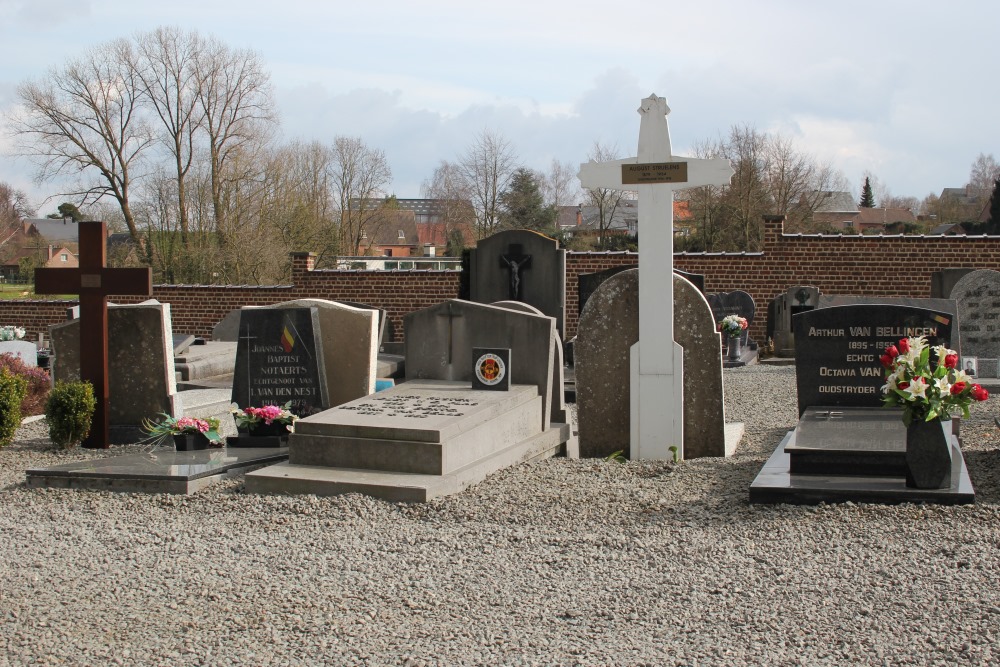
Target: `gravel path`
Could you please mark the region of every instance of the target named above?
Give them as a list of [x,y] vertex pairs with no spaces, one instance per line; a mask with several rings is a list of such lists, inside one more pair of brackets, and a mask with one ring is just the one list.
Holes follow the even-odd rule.
[[727,417],[748,424],[736,457],[670,464],[548,460],[503,471],[461,495],[415,506],[398,505],[354,495],[330,498],[248,496],[239,477],[189,497],[27,489],[22,482],[27,467],[127,452],[55,452],[44,438],[44,424],[22,426],[18,441],[0,453],[0,665],[498,665],[868,665],[1000,665],[1000,430],[993,425],[998,399],[979,405],[961,430],[978,504],[962,507],[898,505],[749,506],[748,485],[782,436],[796,421],[794,367],[753,367],[726,371]]

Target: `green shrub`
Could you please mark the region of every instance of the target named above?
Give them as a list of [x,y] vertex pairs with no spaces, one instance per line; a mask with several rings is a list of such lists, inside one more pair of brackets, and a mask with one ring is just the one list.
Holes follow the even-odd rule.
[[21,421],[21,405],[27,390],[27,380],[0,367],[0,448],[10,444]]
[[18,357],[10,353],[0,354],[0,368],[3,368],[27,381],[27,390],[21,404],[21,415],[24,417],[42,414],[47,396],[51,386],[49,377],[45,370],[35,366],[28,366]]
[[92,384],[88,382],[67,382],[59,381],[50,392],[45,409],[50,438],[55,445],[64,448],[69,448],[81,441],[88,435],[96,405]]

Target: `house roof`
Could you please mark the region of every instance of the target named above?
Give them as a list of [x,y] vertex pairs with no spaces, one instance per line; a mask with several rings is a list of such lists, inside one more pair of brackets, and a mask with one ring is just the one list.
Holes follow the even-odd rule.
[[859,210],[858,220],[861,225],[886,224],[897,222],[917,222],[911,210],[904,208],[866,208],[862,207]]
[[366,230],[368,246],[415,246],[420,244],[415,218],[414,211],[410,210],[385,210],[380,215],[380,220]]
[[991,191],[987,189],[974,188],[967,186],[960,188],[944,188],[941,193],[940,199],[951,199],[962,205],[973,205],[981,203],[985,199],[990,199]]
[[48,241],[52,243],[63,242],[78,242],[79,238],[79,227],[77,223],[72,221],[67,222],[63,219],[37,218],[26,218],[22,221],[25,233],[30,233],[32,226],[36,232]]
[[858,204],[855,202],[851,193],[844,191],[816,191],[804,195],[799,201],[813,199],[816,201],[815,212],[832,212],[836,213],[851,212],[857,212],[859,208]]

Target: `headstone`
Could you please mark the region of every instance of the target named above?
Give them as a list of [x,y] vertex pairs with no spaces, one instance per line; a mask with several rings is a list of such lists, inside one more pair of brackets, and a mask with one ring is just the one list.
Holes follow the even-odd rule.
[[978,378],[997,378],[997,368],[1000,357],[1000,272],[991,270],[976,270],[965,275],[955,283],[950,295],[951,299],[957,302],[959,317],[959,336],[961,348],[960,353],[965,358],[973,357],[977,359]]
[[[618,273],[600,286],[581,318],[578,330],[576,360],[577,405],[580,436],[580,455],[584,457],[605,457],[619,450],[630,451],[629,351],[639,335],[639,271],[633,270]],[[683,404],[684,434],[683,454],[685,458],[728,455],[732,453],[740,435],[734,432],[727,445],[721,355],[721,337],[714,324],[712,313],[704,296],[689,282],[679,276],[674,276],[674,335],[683,348],[685,365],[694,371],[685,376]]]
[[817,307],[820,294],[819,288],[807,286],[793,286],[784,293],[779,295],[769,304],[768,317],[768,334],[773,343],[775,354],[780,357],[793,357],[795,352],[794,335],[792,319],[794,315],[811,310]]
[[245,307],[242,311],[279,308],[312,307],[317,309],[319,326],[316,332],[322,347],[327,396],[332,407],[373,393],[378,370],[377,333],[377,312],[373,310],[356,308],[340,302],[317,299],[296,299],[264,307]]
[[[738,315],[746,318],[748,326],[753,324],[754,316],[758,308],[754,305],[753,298],[749,293],[742,290],[736,290],[732,292],[721,292],[717,294],[711,294],[707,296],[709,306],[712,310],[712,315],[715,319],[716,327],[720,324],[726,315]],[[740,336],[740,340],[744,348],[756,349],[757,343],[750,338],[750,330],[746,328]]]
[[669,109],[665,100],[654,94],[642,101],[638,111],[641,117],[637,157],[601,163],[582,164],[579,176],[583,188],[606,188],[638,192],[639,270],[642,276],[640,286],[639,341],[630,353],[630,407],[632,428],[630,450],[634,459],[670,459],[674,455],[669,449],[670,443],[683,443],[683,352],[673,339],[673,191],[705,185],[728,185],[734,172],[727,159],[705,160],[672,156],[669,128],[666,119]]
[[[578,279],[578,313],[582,313],[589,298],[605,280],[625,270],[635,269],[636,266],[625,266],[615,267],[598,272],[586,274],[579,274]],[[700,291],[704,295],[704,275],[682,271],[675,269],[674,273],[684,278],[693,284]]]
[[[909,471],[906,461],[907,429],[903,426],[901,410],[882,409],[883,370],[880,359],[886,347],[905,337],[925,336],[929,344],[954,348],[958,333],[953,311],[920,307],[915,302],[938,302],[942,300],[853,297],[824,298],[827,302],[846,304],[817,308],[794,316],[797,387],[800,417],[797,427],[782,440],[750,486],[750,503],[796,502],[811,503],[838,501],[871,502],[933,502],[953,504],[974,502],[975,494],[956,434],[951,433],[951,475],[943,489],[918,489],[905,486]],[[849,301],[878,301],[869,304]]]
[[[552,380],[553,387],[550,420],[556,423],[567,423],[567,417],[565,405],[565,392],[561,390],[565,383],[565,371],[562,342],[558,333],[554,333],[553,341]],[[539,315],[543,315],[537,308],[521,302],[507,301],[500,301],[491,305]],[[575,451],[570,453],[575,457]]]
[[0,341],[0,355],[6,354],[10,354],[20,359],[26,366],[33,367],[37,366],[38,358],[38,349],[34,342],[23,340],[12,340],[10,341]]
[[[355,302],[322,300],[316,299],[320,304],[338,304],[361,310],[375,310],[378,314],[378,343],[379,349],[385,342],[393,342],[395,335],[394,325],[386,310],[365,304]],[[238,337],[238,333],[241,309],[236,309],[231,311],[212,328],[212,341],[220,341],[235,342]],[[297,304],[299,301],[285,301],[273,304],[269,307],[278,307]]]
[[152,274],[150,268],[106,268],[107,232],[104,222],[89,221],[78,223],[79,239],[79,267],[66,269],[40,268],[35,270],[35,291],[39,294],[79,294],[81,318],[84,324],[80,330],[81,360],[81,378],[91,383],[96,401],[90,432],[81,444],[87,448],[106,448],[110,445],[108,326],[107,300],[109,295],[150,295],[152,291]]
[[[180,416],[175,407],[176,384],[174,371],[173,338],[171,332],[170,304],[147,302],[142,304],[109,306],[107,313],[108,321],[109,367],[108,384],[110,400],[109,405],[109,427],[138,427],[147,419],[155,419],[158,413]],[[81,356],[88,352],[81,350],[81,327],[86,324],[83,318],[49,326],[54,358],[52,372],[54,381],[75,381],[81,378]]]
[[511,230],[500,232],[480,241],[470,254],[470,289],[472,302],[489,303],[507,300],[518,301],[534,306],[546,315],[556,319],[556,329],[562,339],[565,332],[565,293],[566,251],[553,239],[532,230]]
[[932,272],[931,277],[931,288],[930,297],[945,299],[949,298],[954,287],[961,278],[975,270],[968,268],[948,268],[941,270]]
[[900,338],[912,336],[926,336],[930,344],[952,347],[954,317],[951,313],[908,305],[876,304],[848,305],[820,308],[798,314],[794,318],[796,348],[795,352],[799,415],[809,406],[878,407],[882,405],[881,390],[884,380],[880,357],[888,345],[897,343]]
[[283,405],[290,402],[292,411],[299,416],[307,416],[330,407],[322,344],[319,336],[320,322],[317,308],[290,307],[286,308],[247,308],[242,311],[231,400],[242,408],[266,405]]
[[548,430],[553,400],[553,365],[555,333],[555,318],[516,311],[506,308],[452,299],[426,309],[407,314],[404,319],[405,369],[407,380],[423,379],[461,381],[471,384],[473,375],[472,360],[472,347],[491,347],[510,348],[514,365],[510,383],[516,385],[534,385],[544,400],[542,431]]

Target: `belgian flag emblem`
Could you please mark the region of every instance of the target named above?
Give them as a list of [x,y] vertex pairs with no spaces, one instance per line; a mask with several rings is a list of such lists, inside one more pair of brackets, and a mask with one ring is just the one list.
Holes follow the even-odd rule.
[[291,352],[293,349],[295,344],[295,340],[286,323],[280,339],[280,343],[286,354]]

